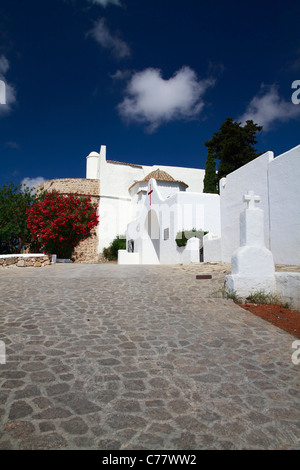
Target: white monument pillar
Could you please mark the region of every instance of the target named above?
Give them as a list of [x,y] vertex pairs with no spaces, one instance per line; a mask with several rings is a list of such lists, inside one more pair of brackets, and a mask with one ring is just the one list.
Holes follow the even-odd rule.
[[233,254],[231,260],[231,275],[226,276],[225,286],[227,291],[233,291],[242,297],[246,297],[252,292],[259,291],[263,291],[267,293],[272,293],[276,291],[275,273],[275,269],[272,252],[265,247],[264,238],[264,212],[254,204],[260,202],[260,197],[255,195],[253,191],[249,191],[244,197],[244,202],[247,202],[247,208],[240,214],[240,247]]

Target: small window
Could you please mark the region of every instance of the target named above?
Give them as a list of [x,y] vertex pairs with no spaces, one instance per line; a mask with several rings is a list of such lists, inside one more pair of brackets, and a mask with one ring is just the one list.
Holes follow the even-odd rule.
[[164,229],[164,240],[168,240],[169,238],[169,228],[165,228],[167,229]]

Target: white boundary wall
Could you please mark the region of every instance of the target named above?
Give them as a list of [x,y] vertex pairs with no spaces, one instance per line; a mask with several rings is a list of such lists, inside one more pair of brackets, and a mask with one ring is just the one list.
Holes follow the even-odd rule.
[[280,264],[300,265],[300,145],[277,157],[271,161],[268,167],[269,191],[270,221],[270,248],[273,253],[275,263]]
[[265,246],[272,251],[275,264],[283,264],[300,265],[300,145],[275,158],[272,152],[267,152],[259,157],[223,178],[220,183],[221,227],[221,261],[230,263],[232,254],[240,245],[239,217],[244,208],[243,196],[251,190],[261,197],[258,207],[264,211],[264,224]]

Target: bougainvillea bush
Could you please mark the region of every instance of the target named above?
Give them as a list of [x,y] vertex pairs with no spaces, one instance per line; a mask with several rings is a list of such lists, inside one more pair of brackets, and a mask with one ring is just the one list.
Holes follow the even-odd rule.
[[71,258],[74,249],[78,244],[82,240],[92,236],[92,231],[98,225],[97,205],[92,203],[90,196],[80,196],[76,194],[70,194],[64,195],[54,190],[47,193],[44,198],[32,204],[30,208],[26,211],[27,217],[27,225],[36,241],[40,243],[44,252],[48,254],[57,254],[57,258]]

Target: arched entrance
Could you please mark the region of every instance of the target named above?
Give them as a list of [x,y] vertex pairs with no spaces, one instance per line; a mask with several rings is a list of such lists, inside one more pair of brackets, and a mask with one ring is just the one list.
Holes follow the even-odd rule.
[[142,240],[141,261],[142,264],[159,264],[160,254],[160,229],[158,217],[154,210],[150,210],[146,216],[143,228]]

